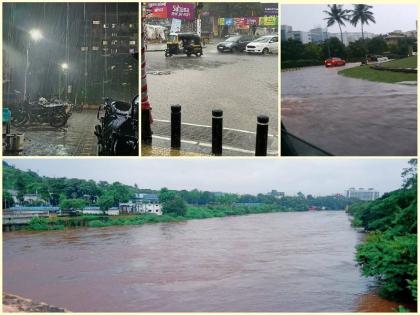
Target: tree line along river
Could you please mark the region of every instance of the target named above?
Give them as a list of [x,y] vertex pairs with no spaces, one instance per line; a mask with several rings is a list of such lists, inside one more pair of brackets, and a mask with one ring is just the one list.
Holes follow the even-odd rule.
[[187,221],[178,223],[164,223],[135,226],[69,229],[62,231],[38,232],[12,232],[3,234],[4,257],[3,278],[4,291],[76,311],[232,311],[319,312],[390,311],[395,305],[372,294],[374,281],[362,277],[354,259],[355,247],[364,236],[351,227],[350,219],[344,211],[274,213]]

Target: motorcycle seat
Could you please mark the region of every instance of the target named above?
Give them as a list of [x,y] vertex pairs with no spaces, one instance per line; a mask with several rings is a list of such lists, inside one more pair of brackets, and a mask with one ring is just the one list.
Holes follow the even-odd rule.
[[129,103],[120,101],[113,101],[111,104],[112,108],[116,111],[114,112],[118,114],[126,115],[130,113],[131,106]]
[[46,108],[51,108],[62,107],[65,105],[61,103],[49,103],[47,104],[40,104],[40,106]]

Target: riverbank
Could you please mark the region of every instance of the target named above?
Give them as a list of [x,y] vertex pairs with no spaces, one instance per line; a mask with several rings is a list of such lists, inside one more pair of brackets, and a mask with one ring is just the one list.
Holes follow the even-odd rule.
[[24,298],[13,294],[3,293],[3,312],[9,313],[12,312],[70,312],[62,308],[57,307],[49,305],[45,303],[40,302],[34,302],[33,300]]
[[39,217],[33,218],[29,224],[21,230],[28,231],[42,231],[63,230],[68,228],[91,227],[101,227],[125,225],[139,225],[157,223],[179,222],[189,220],[215,218],[230,216],[237,216],[251,214],[282,212],[291,212],[293,210],[285,209],[278,205],[267,205],[269,204],[252,207],[246,206],[219,206],[197,207],[189,207],[185,216],[178,216],[171,214],[164,214],[160,216],[153,214],[145,214],[129,215],[127,214],[114,216],[96,215],[85,215],[74,217],[58,217],[58,216],[47,218]]

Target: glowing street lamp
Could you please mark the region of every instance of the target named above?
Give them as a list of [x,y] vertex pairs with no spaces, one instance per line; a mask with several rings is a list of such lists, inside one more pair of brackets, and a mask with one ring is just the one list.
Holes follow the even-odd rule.
[[[60,66],[62,71],[64,72],[65,78],[65,90],[66,100],[68,100],[68,73],[69,65],[66,63],[62,63]],[[61,71],[59,74],[59,99],[61,99]]]
[[36,42],[43,38],[42,32],[38,29],[32,29],[32,31],[31,29],[29,33],[31,37],[31,39],[32,39]]
[[26,64],[24,82],[24,99],[26,102],[27,98],[27,80],[29,68],[29,51],[30,47],[31,39],[35,42],[37,42],[43,38],[42,32],[38,29],[31,29],[29,32],[30,37],[29,35],[28,42],[26,52]]

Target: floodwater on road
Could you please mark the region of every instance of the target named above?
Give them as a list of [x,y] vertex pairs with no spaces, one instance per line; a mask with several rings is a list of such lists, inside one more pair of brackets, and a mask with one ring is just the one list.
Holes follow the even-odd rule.
[[25,136],[24,149],[21,155],[30,156],[48,156],[55,155],[62,156],[73,155],[71,156],[79,155],[83,156],[90,155],[96,155],[97,150],[96,145],[97,140],[94,134],[94,128],[98,121],[96,117],[97,110],[83,110],[82,113],[73,112],[66,125],[62,128],[55,128],[46,124],[30,125],[17,128],[12,127],[12,133],[24,133]]
[[153,114],[156,119],[165,120],[170,119],[170,105],[177,104],[182,105],[182,122],[211,126],[211,110],[221,108],[224,112],[224,127],[256,132],[257,115],[266,115],[270,117],[269,133],[277,136],[278,124],[278,54],[268,56],[224,53],[218,53],[215,45],[209,45],[204,48],[202,57],[179,55],[165,58],[164,52],[146,52],[147,77],[150,101],[153,108]]
[[349,218],[344,211],[323,211],[262,214],[130,227],[116,227],[81,229],[51,232],[5,233],[3,239],[3,291],[77,311],[296,311],[309,312],[322,311],[336,312],[357,310],[359,301],[370,289],[370,282],[361,276],[354,260],[355,247],[363,236],[351,227]]
[[[417,155],[417,86],[408,86],[400,84],[389,84],[344,77],[336,73],[344,67],[332,68],[326,68],[322,66],[315,66],[293,71],[282,72],[281,83],[281,92],[282,120],[290,132],[303,139],[335,155]],[[345,68],[357,66],[357,64],[347,64]]]

